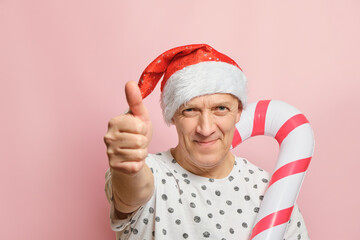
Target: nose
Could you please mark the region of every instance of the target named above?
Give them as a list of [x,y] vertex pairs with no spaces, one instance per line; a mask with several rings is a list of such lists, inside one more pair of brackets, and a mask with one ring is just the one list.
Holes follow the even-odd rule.
[[199,116],[199,120],[198,124],[196,128],[196,132],[201,135],[205,137],[207,137],[211,135],[215,132],[215,124],[214,119],[211,113],[205,112],[204,112]]

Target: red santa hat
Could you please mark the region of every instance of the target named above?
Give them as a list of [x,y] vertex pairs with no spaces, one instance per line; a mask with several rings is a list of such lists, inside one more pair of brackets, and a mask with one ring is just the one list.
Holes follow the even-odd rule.
[[174,114],[180,106],[195,97],[209,94],[220,93],[226,93],[231,94],[238,98],[244,106],[246,103],[246,78],[241,69],[231,58],[217,51],[208,45],[204,44],[193,44],[174,48],[167,51],[160,55],[151,63],[146,68],[143,72],[138,83],[143,99],[153,91],[162,76],[164,76],[161,85],[161,104],[165,121],[169,125]]

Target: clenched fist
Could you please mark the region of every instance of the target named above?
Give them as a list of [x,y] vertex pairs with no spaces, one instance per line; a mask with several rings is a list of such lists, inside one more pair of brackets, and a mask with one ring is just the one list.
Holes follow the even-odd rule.
[[147,109],[146,108],[143,103],[141,93],[136,83],[131,81],[125,85],[125,92],[127,101],[129,108],[129,112],[125,114],[113,118],[109,121],[108,130],[104,138],[105,143],[107,147],[107,152],[109,163],[111,169],[122,173],[132,175],[138,173],[143,167],[145,163],[145,159],[148,153],[148,146],[151,140],[152,134],[152,126]]

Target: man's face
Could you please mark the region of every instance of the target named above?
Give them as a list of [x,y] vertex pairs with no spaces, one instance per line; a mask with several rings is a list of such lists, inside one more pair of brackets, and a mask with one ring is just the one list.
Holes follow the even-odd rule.
[[232,156],[229,150],[232,142],[235,128],[235,124],[239,121],[241,113],[241,108],[238,99],[229,94],[211,94],[194,98],[185,105],[181,106],[179,110],[174,115],[172,120],[177,129],[179,139],[179,143],[177,149],[181,154],[182,161],[191,166],[191,169],[210,169],[217,166],[225,161]]

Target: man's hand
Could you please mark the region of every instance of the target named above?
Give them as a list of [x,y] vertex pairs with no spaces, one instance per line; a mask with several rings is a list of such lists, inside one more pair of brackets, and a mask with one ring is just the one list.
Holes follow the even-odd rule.
[[108,130],[104,138],[105,143],[107,147],[107,152],[110,168],[119,172],[131,175],[138,173],[143,168],[148,151],[148,146],[151,140],[152,134],[152,124],[147,110],[142,101],[142,98],[140,90],[135,82],[128,82],[125,86],[125,92],[127,101],[129,108],[129,113],[115,117],[110,120],[108,126]]

